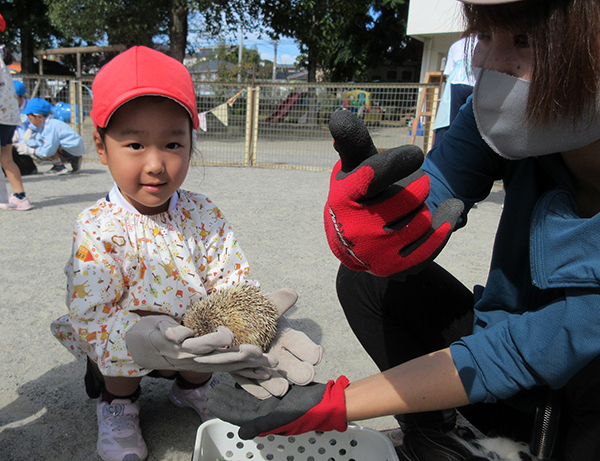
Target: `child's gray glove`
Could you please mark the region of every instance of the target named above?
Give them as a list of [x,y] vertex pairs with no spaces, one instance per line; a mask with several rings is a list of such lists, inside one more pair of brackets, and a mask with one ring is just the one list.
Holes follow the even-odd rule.
[[280,316],[277,333],[270,346],[267,355],[273,357],[278,361],[278,365],[268,369],[269,377],[249,377],[246,369],[243,373],[235,372],[231,373],[232,377],[247,391],[259,399],[265,399],[273,396],[280,397],[286,394],[290,383],[301,385],[306,385],[312,382],[315,376],[315,366],[320,363],[323,353],[323,348],[312,341],[305,333],[291,328],[290,324],[282,315],[296,303],[298,296],[296,292],[288,288],[284,288],[267,295],[278,311]]
[[129,331],[126,335],[126,342],[129,354],[138,365],[147,369],[189,371],[201,373],[216,372],[240,372],[247,376],[266,378],[271,376],[265,368],[276,366],[278,362],[275,358],[263,353],[260,347],[247,344],[231,347],[234,338],[232,332],[224,327],[219,327],[216,332],[196,337],[194,331],[180,324],[170,316],[164,315],[149,315],[141,318]]

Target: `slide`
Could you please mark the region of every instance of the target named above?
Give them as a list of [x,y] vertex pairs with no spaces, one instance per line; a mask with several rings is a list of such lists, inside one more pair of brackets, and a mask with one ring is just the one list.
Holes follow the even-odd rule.
[[286,98],[279,106],[277,110],[267,117],[266,122],[271,123],[279,123],[283,122],[288,115],[292,107],[302,98],[303,94],[296,92],[290,92]]

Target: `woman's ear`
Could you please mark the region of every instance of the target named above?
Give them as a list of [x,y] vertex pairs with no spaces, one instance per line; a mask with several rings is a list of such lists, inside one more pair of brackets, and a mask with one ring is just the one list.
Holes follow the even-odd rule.
[[107,154],[105,144],[101,137],[99,132],[98,131],[94,131],[93,136],[94,143],[97,153],[102,164],[107,165]]

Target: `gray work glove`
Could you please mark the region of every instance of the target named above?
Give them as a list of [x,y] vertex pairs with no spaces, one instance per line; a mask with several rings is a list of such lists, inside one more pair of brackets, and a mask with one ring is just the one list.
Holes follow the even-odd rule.
[[126,334],[126,342],[129,354],[138,365],[147,369],[189,371],[201,373],[216,372],[240,372],[245,376],[264,378],[271,377],[266,368],[276,366],[278,362],[275,358],[263,353],[260,347],[247,344],[231,347],[233,340],[233,333],[225,327],[219,327],[216,331],[196,338],[194,331],[180,324],[168,315],[149,315],[141,318]]
[[239,385],[258,399],[266,399],[273,396],[280,397],[286,394],[290,383],[304,386],[312,382],[315,376],[315,366],[320,363],[323,353],[323,348],[315,343],[303,332],[291,328],[289,323],[282,315],[296,303],[298,296],[296,292],[288,288],[284,288],[267,295],[278,311],[280,316],[276,335],[271,344],[267,354],[277,359],[279,365],[268,369],[269,376],[265,378],[248,377],[247,373],[242,374],[235,372],[231,374]]

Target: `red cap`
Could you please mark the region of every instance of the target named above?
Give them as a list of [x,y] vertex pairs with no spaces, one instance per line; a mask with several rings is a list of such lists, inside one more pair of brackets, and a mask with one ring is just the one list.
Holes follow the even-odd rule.
[[6,28],[6,22],[2,15],[0,15],[0,32],[4,32]]
[[199,123],[194,87],[190,74],[182,63],[158,51],[142,46],[136,46],[118,55],[101,68],[95,78],[92,86],[93,106],[90,115],[95,126],[105,128],[108,124],[111,116],[121,105],[137,97],[144,96],[163,96],[171,99],[182,105],[190,115],[194,129],[198,129]]

